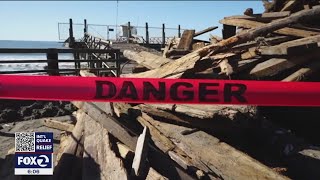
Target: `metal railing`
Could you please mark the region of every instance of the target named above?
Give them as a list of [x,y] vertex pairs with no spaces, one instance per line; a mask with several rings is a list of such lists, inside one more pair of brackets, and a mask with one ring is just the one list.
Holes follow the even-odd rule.
[[58,23],[58,36],[59,40],[66,40],[73,36],[76,40],[82,38],[84,33],[88,32],[94,36],[97,37],[115,42],[126,42],[133,41],[137,43],[149,44],[164,44],[170,39],[174,37],[181,37],[181,31],[186,29],[181,29],[180,25],[176,28],[165,27],[165,24],[162,24],[162,27],[152,27],[145,23],[145,26],[132,26],[130,22],[124,25],[117,26],[115,25],[91,24],[87,24],[87,20],[84,20],[84,23],[73,23],[71,18],[68,23]]

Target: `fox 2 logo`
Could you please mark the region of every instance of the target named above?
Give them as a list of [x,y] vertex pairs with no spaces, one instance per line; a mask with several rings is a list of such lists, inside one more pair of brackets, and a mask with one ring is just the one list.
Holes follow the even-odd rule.
[[52,168],[52,154],[15,154],[15,162],[16,168]]

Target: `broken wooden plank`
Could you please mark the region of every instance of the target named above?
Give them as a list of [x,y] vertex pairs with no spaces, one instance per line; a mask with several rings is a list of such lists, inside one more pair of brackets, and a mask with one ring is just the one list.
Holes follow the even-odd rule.
[[[167,122],[173,124],[180,125],[188,127],[194,127],[199,129],[212,131],[217,132],[221,132],[225,133],[230,132],[234,132],[234,127],[237,125],[234,120],[242,116],[245,115],[237,111],[231,111],[226,108],[223,110],[218,112],[215,116],[215,118],[209,119],[201,119],[193,117],[191,117],[185,114],[182,114],[171,112],[166,111],[158,109],[149,105],[144,105],[143,104],[133,107],[134,108],[138,108],[138,109],[159,121]],[[229,115],[232,113],[234,113],[233,115]],[[227,114],[228,111],[229,114]],[[224,111],[223,113],[221,112]]]
[[188,138],[181,134],[176,132],[182,132],[191,128],[187,128],[180,126],[174,125],[166,123],[161,123],[157,121],[151,121],[152,124],[159,129],[160,132],[174,140],[175,144],[188,153],[192,158],[192,159],[199,160],[204,164],[214,171],[217,175],[223,179],[289,179],[275,172],[266,166],[245,154],[226,144],[221,142],[216,138],[206,133],[201,131],[195,132],[193,134],[187,135]]
[[[266,25],[266,23],[259,22],[243,19],[222,19],[224,20],[220,20],[219,22],[226,25],[230,25],[242,27],[247,28],[255,28],[260,27],[264,25]],[[276,33],[278,33],[283,35],[287,35],[299,37],[307,37],[311,36],[320,35],[320,33],[318,32],[304,30],[286,27],[273,31]],[[289,17],[291,17],[290,15]],[[281,20],[283,20],[282,18]]]
[[138,52],[130,50],[124,50],[123,54],[127,59],[132,60],[138,63],[139,64],[144,66],[149,69],[154,69],[158,68],[171,61],[170,59],[166,58],[153,54],[149,52],[144,51]]
[[81,175],[77,172],[82,169],[81,168],[81,158],[82,160],[81,152],[83,148],[83,144],[81,144],[81,139],[83,138],[84,122],[83,116],[81,115],[80,111],[78,111],[77,116],[77,122],[73,130],[71,135],[69,136],[67,144],[63,150],[62,154],[59,161],[54,169],[53,179],[77,179],[81,178]]
[[195,42],[197,43],[193,43],[192,46],[192,50],[194,51],[199,49],[205,47],[205,43],[203,42]]
[[142,112],[138,109],[132,108],[129,104],[121,103],[114,103],[114,109],[124,114],[126,114],[130,117],[133,118],[135,117],[141,125],[148,127],[150,131],[151,137],[157,147],[163,152],[167,154],[170,152],[176,156],[181,161],[177,162],[177,163],[186,170],[190,172],[195,175],[195,173],[199,170],[198,167],[202,170],[209,171],[208,170],[205,166],[201,165],[201,163],[194,161],[188,157],[188,155],[175,146],[174,143],[165,136],[162,135],[155,126],[151,125],[150,121],[154,121],[155,120],[146,114],[147,113]]
[[314,52],[303,55],[292,57],[288,57],[288,59],[274,58],[268,60],[261,63],[257,65],[250,71],[250,75],[257,77],[273,76],[280,72],[293,67],[297,65],[300,65],[309,61],[313,59],[316,59],[320,57],[320,51],[318,49]]
[[295,39],[295,38],[287,36],[275,36],[277,37],[263,38],[258,38],[254,41],[249,42],[237,45],[232,48],[233,51],[239,51],[246,50],[250,48],[256,48],[257,46],[264,45],[269,45],[269,46],[273,45],[277,45],[284,42],[290,41]]
[[239,15],[224,17],[224,19],[243,19],[259,21],[264,22],[269,22],[273,20],[279,19],[287,17],[291,14],[290,11],[285,11],[281,12],[268,12],[260,14],[254,14],[250,16],[248,15]]
[[284,11],[291,11],[294,7],[299,1],[297,0],[288,0],[285,4],[283,8],[280,10],[281,12]]
[[84,142],[83,167],[82,175],[82,179],[86,180],[97,179],[105,180],[110,179],[128,179],[128,175],[126,170],[122,162],[116,155],[113,151],[111,147],[108,131],[84,112],[82,112],[83,117],[85,122],[84,129],[84,133],[85,137]]
[[124,126],[117,120],[112,116],[100,108],[94,103],[85,102],[83,103],[76,102],[72,102],[73,104],[84,112],[88,115],[93,119],[99,123],[110,132],[113,136],[117,138],[126,145],[132,150],[134,150],[136,145],[137,137],[133,136],[132,136],[128,133],[132,131],[131,130]]
[[[181,104],[177,105],[167,104],[150,104],[150,106],[163,110],[165,110],[180,113],[187,115],[191,117],[195,117],[201,119],[211,119],[215,117],[218,113],[218,112],[226,107],[223,106],[216,105],[218,106],[203,105],[202,107],[200,107],[197,105],[185,105]],[[207,111],[206,109],[204,110],[200,108],[205,108],[206,106],[210,106],[210,110]]]
[[70,135],[67,134],[67,132],[64,132],[60,134],[60,143],[59,148],[56,154],[56,157],[55,166],[57,165],[64,151],[64,150],[68,144],[69,143],[68,138],[69,140]]
[[190,50],[193,39],[195,32],[195,30],[184,30],[184,31],[181,38],[179,43],[177,47],[177,49],[188,50]]
[[145,126],[142,133],[139,137],[137,143],[135,151],[135,154],[132,165],[132,169],[131,174],[136,177],[143,177],[148,171],[146,170],[147,166],[146,161],[147,163],[147,157],[149,144],[149,140],[150,136],[148,128]]
[[[127,146],[119,142],[117,142],[117,146],[121,157],[124,159],[131,159],[130,155],[131,156],[132,154],[132,158],[133,160],[134,152],[130,150]],[[168,178],[158,173],[154,168],[150,167],[145,179],[148,180],[168,180]]]
[[194,36],[192,37],[197,37],[198,36],[209,32],[214,30],[218,28],[218,26],[211,26],[213,27],[209,27],[205,29],[198,32],[194,33]]
[[69,123],[58,121],[53,119],[56,119],[54,118],[47,118],[42,121],[43,125],[51,128],[58,129],[58,130],[72,132],[73,128],[74,130],[74,125]]
[[306,79],[306,78],[320,69],[320,62],[315,59],[315,61],[298,70],[281,81],[289,82],[292,81],[300,81]]
[[288,48],[293,47],[302,46],[314,43],[320,42],[320,35],[316,35],[318,36],[313,36],[299,39],[286,42],[282,43],[278,45],[266,47],[262,47],[259,51],[261,55],[287,55],[288,53]]
[[320,15],[320,7],[307,10],[292,14],[291,16],[266,24],[261,24],[263,25],[256,28],[221,41],[216,44],[212,44],[193,52],[186,55],[172,62],[166,64],[159,68],[142,73],[131,75],[126,76],[129,77],[139,77],[144,78],[142,77],[155,78],[169,78],[173,76],[177,78],[181,76],[185,71],[193,68],[196,62],[202,58],[202,57],[206,56],[210,53],[215,53],[222,49],[240,44],[248,41],[260,36],[279,29],[283,28],[288,25],[294,23],[300,22],[300,21],[308,19],[312,19]]

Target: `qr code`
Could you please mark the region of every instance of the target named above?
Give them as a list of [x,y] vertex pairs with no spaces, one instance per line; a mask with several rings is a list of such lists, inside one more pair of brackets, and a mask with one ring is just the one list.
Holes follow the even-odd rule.
[[18,152],[35,152],[35,133],[31,132],[18,132],[16,133],[15,134],[15,151]]

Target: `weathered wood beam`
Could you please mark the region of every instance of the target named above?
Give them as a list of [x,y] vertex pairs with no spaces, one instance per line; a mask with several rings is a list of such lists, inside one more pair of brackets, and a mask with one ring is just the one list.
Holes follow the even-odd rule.
[[298,81],[305,80],[307,77],[316,72],[319,70],[320,70],[320,60],[319,62],[316,58],[314,62],[312,62],[304,67],[303,67],[295,72],[284,79],[282,81],[288,82],[293,81]]
[[177,47],[177,49],[188,50],[190,50],[193,39],[195,32],[195,30],[185,30],[183,33],[179,43]]
[[68,179],[78,179],[82,176],[77,172],[82,169],[81,168],[81,152],[83,149],[83,144],[81,144],[81,139],[83,138],[84,124],[84,120],[80,112],[80,110],[77,114],[77,122],[74,129],[73,129],[72,133],[69,137],[65,147],[63,150],[62,154],[59,161],[54,169],[53,179],[57,180]]
[[280,72],[298,65],[300,65],[307,62],[311,60],[320,58],[320,53],[319,49],[315,51],[314,52],[303,55],[298,56],[288,57],[288,59],[274,58],[268,60],[261,63],[257,65],[250,71],[250,75],[257,77],[273,76]]
[[74,125],[69,123],[58,121],[54,119],[56,118],[47,118],[42,121],[43,125],[54,129],[59,129],[57,130],[72,132],[73,128],[74,130]]
[[149,142],[150,136],[148,128],[145,126],[142,133],[139,137],[137,141],[136,149],[135,150],[135,154],[132,165],[132,169],[131,174],[135,176],[136,177],[143,177],[145,173],[146,175],[147,173],[147,164],[146,164],[148,153],[149,146]]
[[144,51],[138,52],[130,50],[124,50],[123,55],[128,59],[136,62],[139,64],[144,66],[149,69],[155,69],[160,67],[165,64],[172,61],[172,60],[153,54],[149,52]]
[[[263,55],[287,55],[288,53],[288,48],[293,47],[302,46],[314,43],[320,42],[320,35],[315,35],[317,36],[312,36],[290,41],[282,43],[278,45],[266,47],[259,49],[260,54]],[[317,46],[318,45],[314,46],[317,47]]]
[[270,12],[259,14],[253,14],[252,16],[244,15],[239,15],[224,17],[224,19],[243,19],[259,21],[265,22],[270,21],[287,17],[291,14],[290,11],[285,11],[281,12]]
[[84,112],[81,112],[83,116],[84,120],[84,137],[85,135],[84,143],[83,164],[82,179],[84,180],[99,179],[103,180],[114,179],[127,179],[129,178],[126,170],[121,160],[116,155],[113,151],[111,147],[109,135],[108,131]]
[[196,32],[193,37],[197,37],[198,36],[209,32],[214,30],[218,28],[218,26],[211,26],[213,27],[209,27],[203,30]]

